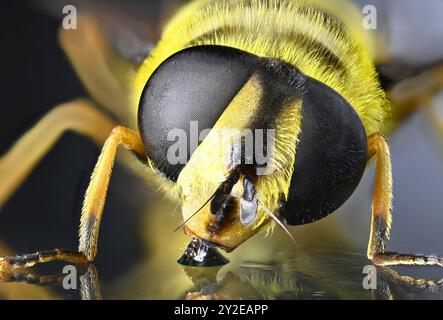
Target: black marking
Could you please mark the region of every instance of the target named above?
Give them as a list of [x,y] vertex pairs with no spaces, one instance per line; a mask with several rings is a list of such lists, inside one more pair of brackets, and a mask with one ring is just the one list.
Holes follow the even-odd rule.
[[[215,193],[210,205],[210,212],[216,216],[217,221],[217,225],[221,224],[226,216],[231,212],[234,206],[234,198],[230,194],[234,186],[239,179],[240,173],[236,170],[231,174],[226,181],[221,184]],[[217,230],[213,230],[214,232]]]
[[386,239],[387,231],[387,225],[386,220],[385,218],[380,216],[376,216],[374,220],[375,227],[376,233],[376,237],[378,241],[383,241]]
[[38,254],[24,254],[26,255],[16,256],[10,256],[2,258],[9,264],[12,265],[19,267],[25,266],[27,262],[32,261],[38,260]]
[[47,258],[54,257],[58,255],[58,252],[54,250],[49,250],[51,251],[43,251],[38,253],[39,257],[40,258],[42,259]]
[[91,212],[87,218],[83,221],[81,225],[82,231],[81,233],[82,237],[80,238],[79,245],[79,250],[87,255],[89,254],[93,244],[95,233],[93,232],[97,229],[96,228],[98,222],[97,218],[98,214]]
[[17,267],[22,267],[29,263],[38,262],[44,259],[49,258],[54,258],[60,255],[74,255],[78,253],[77,251],[73,251],[61,249],[56,249],[54,250],[50,250],[33,253],[14,256],[8,256],[3,258],[8,264],[13,265]]
[[81,294],[83,300],[103,300],[101,292],[100,283],[97,271],[94,265],[90,264],[87,269],[82,272],[84,273],[80,276],[81,288]]
[[[317,39],[311,38],[306,34],[295,31],[285,30],[274,35],[276,38],[280,38],[285,41],[298,44],[307,54],[313,52],[315,52],[322,60],[322,66],[329,68],[337,72],[344,79],[347,75],[347,68],[345,63],[330,49],[323,43]],[[243,26],[226,26],[222,26],[216,29],[208,31],[194,39],[188,45],[202,45],[209,42],[215,44],[215,40],[222,36],[226,38],[232,38],[242,34],[255,35],[256,31],[247,29]]]
[[219,38],[221,36],[226,37],[224,38],[230,37],[248,32],[244,26],[240,25],[224,25],[212,30],[206,32],[198,36],[190,41],[186,46],[195,46],[204,45]]
[[[231,154],[231,161],[234,161],[241,173],[254,178],[257,173],[257,168],[264,167],[267,163],[262,164],[256,162],[259,151],[263,157],[270,158],[267,140],[268,134],[268,130],[277,130],[277,121],[287,108],[292,108],[295,102],[302,97],[304,90],[305,76],[297,69],[291,65],[283,61],[275,59],[262,58],[254,74],[260,85],[262,95],[255,112],[250,115],[249,122],[246,126],[253,134],[253,148],[252,153],[245,154],[246,149],[242,139],[241,150],[236,149]],[[264,138],[259,141],[257,139],[257,130],[262,130]],[[246,162],[247,158],[249,162]]]
[[2,281],[19,283],[30,284],[43,287],[48,286],[58,286],[62,284],[63,280],[67,275],[62,273],[60,274],[47,275],[41,276],[37,276],[31,273],[14,273],[9,275],[10,276]]
[[344,23],[335,16],[334,16],[328,12],[321,9],[321,8],[313,6],[302,6],[298,8],[297,12],[305,16],[309,16],[312,17],[312,13],[315,12],[321,13],[321,14],[323,21],[323,25],[326,27],[334,28],[334,34],[338,34],[338,35],[343,37],[347,35],[348,33],[348,29]]
[[323,43],[316,39],[310,38],[304,34],[299,33],[295,31],[293,31],[284,36],[288,41],[303,44],[303,48],[305,48],[307,53],[312,52],[316,52],[318,57],[321,57],[322,61],[322,65],[335,71],[343,78],[346,78],[348,72],[347,71],[346,64],[332,51]]
[[297,148],[294,171],[291,181],[288,199],[282,214],[288,223],[292,225],[298,225],[313,222],[327,216],[343,204],[355,190],[364,172],[367,160],[367,137],[362,123],[356,111],[336,92],[324,84],[309,77],[305,85],[307,90],[302,99],[302,120],[301,131]]
[[92,232],[95,228],[97,221],[97,214],[93,212],[90,212],[88,217],[85,219],[84,220],[82,224],[83,230],[87,231],[86,232],[86,234],[91,234]]
[[255,115],[251,115],[251,123],[248,128],[255,129],[275,129],[275,122],[283,111],[290,103],[295,101],[301,97],[305,91],[304,85],[306,80],[304,75],[297,69],[288,63],[275,59],[263,59],[263,63],[257,73],[259,75],[263,93],[262,99],[259,103],[260,107]]
[[386,241],[387,231],[387,225],[386,221],[383,217],[379,216],[376,216],[374,220],[375,228],[375,239],[374,248],[372,248],[374,252],[384,252],[385,247],[384,244],[385,239]]

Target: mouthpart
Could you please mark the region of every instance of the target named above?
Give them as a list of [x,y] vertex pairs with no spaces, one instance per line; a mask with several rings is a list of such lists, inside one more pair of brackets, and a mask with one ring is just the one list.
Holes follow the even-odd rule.
[[198,238],[193,238],[185,250],[181,258],[177,260],[178,263],[185,266],[200,267],[208,267],[221,266],[229,263],[229,260],[226,258],[219,252],[214,244],[205,240]]

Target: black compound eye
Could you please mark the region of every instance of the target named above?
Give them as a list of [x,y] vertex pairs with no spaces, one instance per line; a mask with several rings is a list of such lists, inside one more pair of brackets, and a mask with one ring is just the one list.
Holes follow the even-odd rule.
[[357,113],[347,101],[331,88],[320,82],[310,78],[306,83],[306,92],[303,97],[302,104],[302,122],[293,175],[291,181],[288,200],[282,214],[288,223],[292,225],[306,224],[321,219],[334,211],[344,203],[352,194],[361,180],[365,169],[367,158],[367,139],[364,127]]
[[250,77],[259,61],[258,57],[233,48],[217,46],[199,46],[186,49],[172,56],[162,63],[149,79],[145,87],[140,101],[138,117],[139,129],[148,155],[156,167],[170,180],[176,181],[181,171],[197,146],[201,141],[201,134],[203,130],[212,128],[230,102]]

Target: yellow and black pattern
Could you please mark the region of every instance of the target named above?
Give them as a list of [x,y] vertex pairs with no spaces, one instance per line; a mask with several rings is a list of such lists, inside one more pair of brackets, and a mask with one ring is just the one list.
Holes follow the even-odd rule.
[[133,95],[133,108],[136,109],[143,89],[147,81],[160,64],[173,54],[186,48],[199,45],[219,45],[233,47],[259,56],[283,60],[301,70],[301,72],[331,87],[346,99],[356,110],[362,120],[368,136],[381,130],[383,122],[389,113],[389,105],[382,90],[379,85],[375,69],[371,59],[370,47],[361,39],[355,36],[357,34],[348,23],[343,22],[317,1],[295,0],[231,0],[225,1],[197,0],[182,9],[167,26],[160,42],[140,68],[135,80],[135,89]]

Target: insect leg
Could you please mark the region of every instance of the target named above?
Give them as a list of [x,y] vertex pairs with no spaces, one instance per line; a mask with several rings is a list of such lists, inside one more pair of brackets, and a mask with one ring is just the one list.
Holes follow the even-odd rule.
[[80,229],[80,236],[79,251],[84,253],[88,260],[91,261],[96,257],[99,228],[111,173],[118,146],[122,145],[127,149],[134,152],[141,157],[145,157],[144,145],[138,133],[130,129],[119,126],[114,129],[104,145],[92,175],[90,183],[87,189],[82,210]]
[[86,193],[82,210],[81,220],[79,233],[80,237],[79,244],[79,251],[75,252],[58,249],[19,256],[0,258],[0,272],[8,272],[16,269],[27,268],[39,263],[44,263],[52,261],[64,261],[76,264],[84,264],[93,260],[96,257],[99,229],[104,205],[112,169],[117,150],[120,145],[144,158],[144,146],[138,134],[134,131],[125,127],[117,126],[111,132],[104,145],[95,167]]
[[5,273],[10,273],[17,269],[28,268],[40,263],[45,263],[53,261],[63,261],[78,265],[85,264],[89,262],[82,253],[78,252],[60,249],[53,249],[55,250],[42,251],[30,254],[25,254],[21,255],[13,256],[0,257],[0,274]]
[[87,270],[84,274],[80,276],[81,288],[81,294],[82,300],[103,300],[98,273],[94,265],[90,263]]
[[92,14],[80,12],[78,18],[78,24],[80,27],[76,30],[67,30],[60,27],[59,38],[59,42],[83,84],[92,98],[118,118],[121,123],[128,126],[135,127],[136,123],[132,123],[135,116],[131,108],[126,107],[129,105],[130,87],[132,77],[136,69],[133,64],[118,54],[108,43],[103,32]]
[[[37,275],[28,269],[22,269],[15,272],[0,272],[0,281],[5,282],[10,282],[30,284],[42,287],[51,286],[57,286],[61,287],[66,274],[63,273],[47,275]],[[97,271],[93,263],[88,265],[84,265],[84,268],[80,268],[81,273],[79,277],[80,283],[80,292],[82,300],[102,300],[101,288]]]
[[421,107],[428,107],[431,99],[435,93],[443,88],[443,64],[440,64],[421,73],[413,77],[406,79],[394,86],[394,87],[388,94],[392,107],[392,114],[386,126],[387,131],[394,129],[399,123]]
[[46,115],[32,128],[21,137],[10,149],[6,154],[0,157],[0,207],[4,204],[26,178],[39,162],[49,151],[66,131],[71,130],[89,137],[101,146],[115,125],[114,121],[106,115],[95,108],[85,100],[76,100],[62,104],[56,107]]
[[381,134],[375,134],[368,138],[368,154],[369,158],[374,157],[376,162],[375,175],[375,184],[372,202],[372,213],[371,228],[367,254],[368,258],[372,260],[374,264],[381,266],[400,265],[438,265],[443,267],[443,258],[432,256],[409,254],[405,254],[394,252],[385,252],[385,242],[389,237],[391,222],[392,192],[392,180],[391,163],[389,149],[385,139]]

